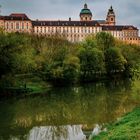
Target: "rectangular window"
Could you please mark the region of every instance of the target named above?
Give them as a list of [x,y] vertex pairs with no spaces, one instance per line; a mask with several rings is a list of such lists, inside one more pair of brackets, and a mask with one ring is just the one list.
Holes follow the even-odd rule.
[[13,29],[13,23],[11,23],[11,29]]
[[76,30],[74,26],[74,33],[76,33]]
[[9,25],[7,21],[6,28],[7,30],[9,27]]
[[46,33],[46,27],[44,27],[44,33]]
[[22,29],[24,29],[24,23],[22,23]]
[[28,26],[28,22],[26,25],[27,29],[30,28]]
[[19,30],[19,23],[16,23],[16,29]]

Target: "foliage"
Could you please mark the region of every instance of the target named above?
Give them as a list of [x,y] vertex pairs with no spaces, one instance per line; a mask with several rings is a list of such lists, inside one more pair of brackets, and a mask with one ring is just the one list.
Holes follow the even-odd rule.
[[55,56],[59,59],[56,59],[56,61],[50,65],[50,64],[47,65],[44,70],[45,72],[46,77],[45,79],[51,82],[56,85],[66,84],[70,83],[74,83],[77,79],[76,77],[78,76],[79,68],[79,58],[75,56],[71,56],[67,55],[69,56],[63,55],[65,56],[59,54],[58,58],[57,56]]
[[140,72],[140,46],[126,44],[115,40],[110,34],[103,32],[97,34],[96,36],[92,35],[88,36],[83,42],[79,43],[72,43],[68,42],[65,38],[60,37],[59,35],[55,35],[50,37],[31,35],[27,34],[11,33],[5,33],[4,31],[0,31],[0,78],[10,75],[22,74],[35,73],[41,77],[45,81],[55,84],[59,83],[63,84],[70,83],[74,83],[79,81],[86,82],[100,80],[108,76],[118,74],[123,74],[124,77],[132,77],[136,73]]
[[106,69],[108,73],[123,72],[125,69],[125,65],[127,62],[123,55],[121,53],[119,49],[114,47],[110,47],[112,48],[107,49],[105,54],[106,60]]
[[121,50],[123,55],[127,61],[126,65],[125,66],[125,74],[127,77],[127,75],[131,76],[131,77],[140,72],[140,46],[134,45],[126,45],[124,46],[119,46]]
[[96,40],[98,48],[99,48],[105,51],[107,49],[111,47],[114,47],[115,45],[115,41],[114,37],[110,34],[105,32],[99,32],[101,33],[97,33],[96,38]]
[[35,67],[34,59],[33,58],[34,56],[33,51],[34,53],[34,49],[29,46],[31,44],[30,39],[30,37],[22,34],[13,34],[15,33],[7,34],[1,33],[0,36],[0,77],[4,74],[9,74],[9,73],[13,74],[22,73],[27,73],[33,70]]
[[91,82],[94,78],[95,74],[100,73],[102,73],[104,70],[104,57],[103,52],[96,48],[84,47],[82,48],[81,48],[79,52],[80,64],[80,72],[81,80],[86,81],[90,81],[91,79]]

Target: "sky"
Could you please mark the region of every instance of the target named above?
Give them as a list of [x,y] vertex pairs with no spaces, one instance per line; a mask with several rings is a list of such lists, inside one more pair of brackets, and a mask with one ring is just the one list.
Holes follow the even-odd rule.
[[29,17],[31,19],[36,20],[34,19],[47,20],[66,20],[70,17],[74,20],[79,20],[79,14],[85,2],[88,4],[88,8],[92,10],[93,15],[93,19],[97,20],[102,19],[106,19],[106,15],[109,8],[112,5],[116,14],[116,21],[118,25],[125,25],[123,24],[129,25],[133,25],[139,28],[140,30],[140,0],[0,0],[1,10],[1,15],[8,15],[15,12],[18,13],[26,13]]

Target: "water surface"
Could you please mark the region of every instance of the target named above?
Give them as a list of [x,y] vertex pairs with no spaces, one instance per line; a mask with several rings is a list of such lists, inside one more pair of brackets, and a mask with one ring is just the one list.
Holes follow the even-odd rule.
[[96,124],[100,125],[114,121],[127,112],[131,111],[136,106],[140,105],[140,81],[131,82],[129,81],[121,81],[117,82],[111,82],[94,84],[88,84],[79,86],[71,87],[52,88],[47,91],[49,92],[43,93],[39,96],[22,98],[17,98],[8,100],[0,101],[0,140],[62,140],[85,140],[87,135],[91,133]]

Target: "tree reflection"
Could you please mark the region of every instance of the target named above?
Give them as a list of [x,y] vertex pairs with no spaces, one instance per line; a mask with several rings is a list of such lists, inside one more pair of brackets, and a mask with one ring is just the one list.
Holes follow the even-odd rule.
[[132,110],[139,102],[140,96],[140,82],[138,81],[132,82],[134,83],[123,81],[117,81],[109,83],[102,83],[94,84],[96,83],[85,85],[81,85],[76,87],[58,88],[54,88],[49,91],[42,96],[33,97],[29,97],[29,98],[10,101],[4,102],[6,103],[1,102],[0,109],[0,123],[1,121],[0,136],[6,138],[3,140],[7,140],[11,135],[15,136],[22,135],[20,136],[26,135],[29,131],[31,129],[35,126],[56,126],[82,124],[85,126],[84,129],[92,129],[94,126],[94,124],[100,124],[107,123],[113,121],[125,113]]

